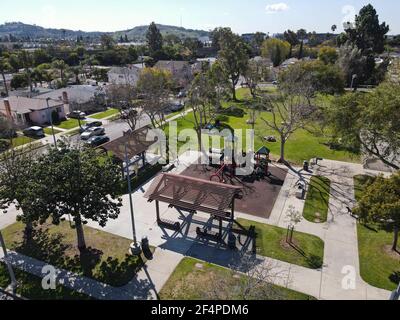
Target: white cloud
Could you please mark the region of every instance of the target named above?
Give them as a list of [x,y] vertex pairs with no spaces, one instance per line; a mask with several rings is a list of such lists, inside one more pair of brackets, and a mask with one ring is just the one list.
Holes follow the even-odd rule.
[[269,14],[286,11],[290,9],[289,5],[285,3],[281,2],[283,3],[280,3],[270,4],[266,6],[266,12]]

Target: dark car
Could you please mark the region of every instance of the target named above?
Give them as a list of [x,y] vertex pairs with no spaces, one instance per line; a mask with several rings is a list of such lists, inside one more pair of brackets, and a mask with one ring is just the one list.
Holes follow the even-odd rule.
[[110,138],[106,136],[95,136],[86,141],[86,144],[92,147],[97,147],[110,141]]
[[74,119],[85,119],[86,115],[84,112],[78,111],[74,111],[70,113],[66,116],[69,118]]
[[28,128],[22,131],[25,136],[36,138],[41,138],[45,137],[45,135],[44,131],[42,127],[35,126],[33,127]]
[[94,122],[87,123],[80,128],[79,132],[82,133],[86,131],[91,128],[96,127],[100,127],[104,124],[100,121],[92,121]]

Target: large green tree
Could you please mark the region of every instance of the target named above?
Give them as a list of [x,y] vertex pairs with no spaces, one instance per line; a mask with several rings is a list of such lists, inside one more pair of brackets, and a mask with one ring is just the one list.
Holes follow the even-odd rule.
[[366,5],[368,6],[364,6],[356,17],[354,27],[347,29],[346,32],[347,39],[355,45],[365,54],[379,54],[383,52],[385,47],[385,43],[386,35],[389,31],[389,26],[384,23],[380,23],[378,14],[374,7],[370,4]]
[[286,41],[274,38],[270,38],[270,39],[265,40],[262,46],[261,52],[263,57],[271,59],[272,62],[274,66],[275,67],[279,66],[282,62],[288,58],[290,51],[290,44]]
[[46,199],[41,199],[44,201],[48,211],[52,213],[53,223],[58,224],[65,216],[70,215],[74,222],[77,234],[78,247],[82,252],[86,247],[83,225],[89,220],[97,222],[100,226],[104,227],[109,219],[116,219],[119,215],[122,201],[119,197],[121,185],[121,171],[119,166],[114,163],[111,158],[107,157],[101,160],[96,150],[90,148],[86,148],[82,150],[73,148],[62,142],[60,142],[58,148],[51,148],[46,155],[42,156],[40,160],[40,166],[43,179],[40,183],[50,186],[51,202]]
[[163,44],[163,38],[160,31],[157,26],[154,22],[152,22],[149,27],[146,34],[147,43],[150,50],[151,55],[153,55],[158,52],[162,50]]
[[371,222],[378,225],[386,230],[390,229],[394,232],[394,236],[392,248],[393,251],[397,251],[400,226],[400,173],[397,173],[389,178],[379,177],[369,186],[367,188],[353,212],[358,215],[363,222]]
[[361,93],[350,93],[335,99],[332,104],[327,104],[324,108],[325,121],[328,126],[332,128],[336,137],[341,139],[342,143],[354,148],[360,149],[364,152],[377,158],[390,167],[396,170],[400,170],[400,118],[398,117],[400,106],[400,84],[383,83],[372,92],[367,94]]
[[300,43],[296,32],[289,30],[288,30],[284,32],[284,38],[290,45],[289,57],[292,57],[293,47]]
[[241,75],[245,73],[248,65],[249,59],[244,42],[243,41],[240,36],[237,35],[232,32],[226,32],[220,39],[220,45],[221,49],[218,55],[220,60],[220,64],[225,73],[229,79],[231,83],[232,98],[235,102],[237,100],[236,95],[236,85],[237,85]]

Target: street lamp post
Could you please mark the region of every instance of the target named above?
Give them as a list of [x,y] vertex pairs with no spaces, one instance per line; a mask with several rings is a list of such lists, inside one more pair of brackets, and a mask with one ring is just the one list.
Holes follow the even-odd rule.
[[130,247],[130,250],[131,254],[137,256],[141,254],[141,248],[137,241],[135,225],[134,213],[133,204],[132,193],[132,189],[130,175],[129,169],[130,167],[130,158],[128,154],[127,143],[125,143],[125,158],[126,172],[128,188],[129,197],[130,205],[130,210],[132,226],[133,238],[133,242]]
[[52,116],[52,112],[51,112],[49,104],[50,98],[48,98],[46,99],[47,107],[48,112],[50,112],[50,122],[52,130],[52,134],[54,143],[54,145],[57,149],[57,141],[55,135],[53,121]]
[[13,269],[11,263],[10,263],[8,258],[9,258],[7,251],[7,250],[2,234],[0,230],[0,244],[3,250],[4,255],[4,259],[6,263],[11,280],[11,286],[12,292],[14,295],[17,287],[17,283]]

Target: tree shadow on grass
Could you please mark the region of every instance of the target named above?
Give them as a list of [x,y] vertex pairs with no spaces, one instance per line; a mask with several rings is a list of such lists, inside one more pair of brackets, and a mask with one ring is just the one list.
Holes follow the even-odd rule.
[[20,243],[16,244],[15,250],[20,253],[29,256],[38,260],[46,262],[56,266],[61,266],[65,264],[65,259],[66,253],[71,247],[70,245],[63,243],[63,236],[59,234],[50,234],[48,230],[36,229],[32,231],[32,236],[30,240],[26,243]]
[[137,273],[144,265],[144,261],[140,255],[140,257],[136,257],[126,254],[124,261],[110,257],[101,263],[97,272],[96,278],[103,282],[115,287],[121,287],[127,284],[134,278]]
[[312,268],[314,269],[318,269],[322,267],[323,263],[323,261],[321,257],[311,254],[307,255],[305,251],[300,248],[300,247],[293,243],[289,243],[290,246],[297,252],[306,259],[307,264]]
[[31,241],[25,244],[16,243],[15,246],[17,252],[36,259],[77,274],[82,275],[113,286],[119,287],[125,285],[131,281],[144,264],[144,259],[152,259],[152,254],[151,250],[144,252],[143,257],[133,257],[127,254],[123,260],[111,257],[104,258],[102,251],[94,248],[89,247],[79,253],[75,246],[70,244],[66,244],[63,235],[59,234],[52,234],[47,230],[41,228],[33,230]]

